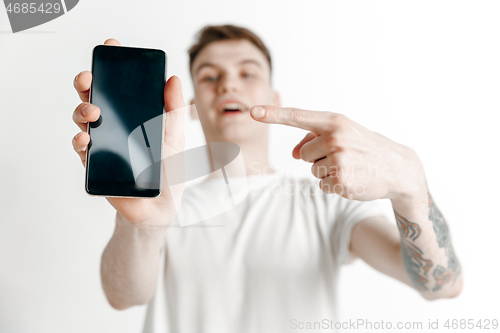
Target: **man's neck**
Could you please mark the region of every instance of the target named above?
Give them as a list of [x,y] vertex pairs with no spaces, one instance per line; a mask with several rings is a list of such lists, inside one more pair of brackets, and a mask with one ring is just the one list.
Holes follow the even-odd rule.
[[[246,173],[247,176],[252,175],[261,175],[272,174],[277,171],[269,165],[268,150],[268,140],[267,136],[261,138],[258,140],[253,139],[248,141],[235,143],[240,147],[241,152]],[[215,173],[209,175],[209,179],[218,177]],[[209,140],[207,137],[207,142],[215,142],[218,140]],[[221,152],[216,152],[220,156]],[[230,154],[229,150],[227,153]]]

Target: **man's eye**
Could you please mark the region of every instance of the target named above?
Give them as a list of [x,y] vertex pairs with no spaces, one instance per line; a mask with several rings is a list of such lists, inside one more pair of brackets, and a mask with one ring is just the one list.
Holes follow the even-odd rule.
[[253,77],[253,74],[249,73],[243,73],[242,76],[246,78],[250,78]]
[[218,78],[215,76],[208,76],[204,78],[203,81],[216,82]]

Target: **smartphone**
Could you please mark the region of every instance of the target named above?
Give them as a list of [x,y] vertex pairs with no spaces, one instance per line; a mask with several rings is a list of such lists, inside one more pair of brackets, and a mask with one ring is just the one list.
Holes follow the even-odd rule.
[[99,107],[101,112],[100,118],[94,122],[88,123],[87,130],[90,136],[90,141],[87,147],[85,187],[88,194],[98,196],[151,198],[161,194],[164,123],[164,93],[167,57],[164,50],[106,45],[98,45],[92,51],[92,81],[89,98],[89,102]]

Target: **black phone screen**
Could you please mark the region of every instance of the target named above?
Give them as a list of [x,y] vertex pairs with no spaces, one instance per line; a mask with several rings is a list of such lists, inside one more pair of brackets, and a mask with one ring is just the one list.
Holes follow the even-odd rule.
[[102,116],[95,122],[89,123],[88,130],[91,140],[87,148],[86,175],[86,189],[89,194],[107,196],[142,197],[155,197],[161,193],[161,159],[164,107],[164,98],[166,55],[162,50],[105,45],[99,45],[94,48],[92,58],[92,81],[89,101],[100,108]]

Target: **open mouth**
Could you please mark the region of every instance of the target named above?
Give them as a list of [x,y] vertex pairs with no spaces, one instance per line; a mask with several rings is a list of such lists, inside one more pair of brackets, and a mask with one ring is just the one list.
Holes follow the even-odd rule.
[[245,106],[241,104],[237,103],[226,103],[221,106],[220,111],[226,115],[242,113],[242,112],[247,111],[248,108]]

